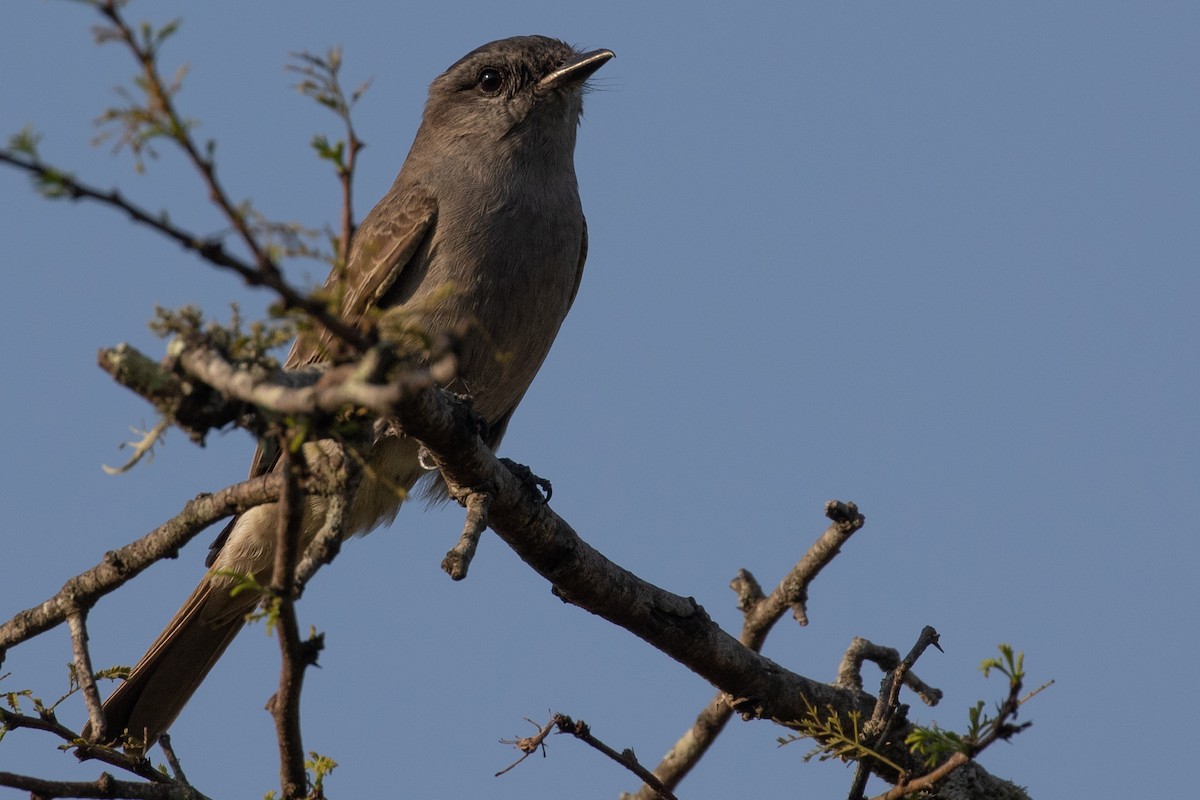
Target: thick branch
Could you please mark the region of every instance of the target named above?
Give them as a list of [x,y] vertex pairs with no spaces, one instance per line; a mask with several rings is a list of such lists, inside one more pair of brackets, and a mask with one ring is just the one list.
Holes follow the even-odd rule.
[[9,772],[0,772],[0,785],[29,792],[31,797],[47,800],[51,798],[129,798],[133,800],[208,800],[204,795],[187,786],[171,783],[151,783],[119,780],[105,772],[94,782],[53,781]]
[[170,355],[160,364],[126,343],[99,351],[97,362],[115,381],[145,398],[193,440],[202,443],[208,431],[234,424],[248,428],[247,420],[260,423],[250,430],[257,433],[265,428],[262,419],[248,413],[251,406],[279,415],[310,416],[328,415],[349,407],[365,408],[380,416],[388,416],[394,405],[405,395],[451,381],[458,363],[452,351],[440,354],[429,366],[402,368],[386,382],[379,382],[379,375],[389,372],[395,358],[385,346],[370,349],[359,362],[323,370],[278,371],[273,373],[260,369],[247,369],[230,362],[221,352],[200,342],[187,343],[178,338],[169,345]]

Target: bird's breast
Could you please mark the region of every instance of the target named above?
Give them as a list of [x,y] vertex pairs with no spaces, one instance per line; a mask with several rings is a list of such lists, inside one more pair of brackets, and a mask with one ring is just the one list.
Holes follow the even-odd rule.
[[490,193],[469,193],[463,198],[439,199],[438,217],[426,256],[427,262],[420,288],[407,305],[418,306],[422,298],[431,300],[435,313],[425,317],[430,334],[453,329],[466,322],[469,332],[460,351],[459,378],[451,388],[471,394],[480,413],[493,420],[509,412],[525,392],[547,354],[568,310],[578,282],[584,222],[572,176],[569,186],[556,188],[542,183]]

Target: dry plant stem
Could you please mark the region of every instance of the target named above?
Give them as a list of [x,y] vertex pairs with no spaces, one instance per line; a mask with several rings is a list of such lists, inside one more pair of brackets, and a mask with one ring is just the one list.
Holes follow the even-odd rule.
[[[516,739],[500,739],[501,743],[513,745],[524,754],[512,764],[495,773],[493,777],[500,777],[513,769],[539,749],[544,749],[544,742],[546,738],[556,725],[557,715],[539,729],[538,733],[531,737],[520,737]],[[532,724],[532,720],[526,719]]]
[[[730,584],[737,594],[745,618],[739,641],[754,651],[759,651],[772,627],[791,608],[799,624],[807,624],[805,605],[808,587],[824,567],[840,552],[840,548],[865,524],[865,519],[854,504],[831,501],[826,504],[825,513],[833,522],[808,549],[805,554],[768,597],[764,597],[757,581],[748,571],[742,569]],[[700,760],[725,727],[733,712],[729,696],[719,691],[697,717],[694,723],[672,747],[653,772],[665,787],[674,789]],[[649,785],[643,785],[632,797],[638,800],[651,800],[656,794]]]
[[73,656],[76,676],[83,694],[92,728],[96,735],[94,740],[102,742],[107,741],[104,713],[95,681],[88,645],[88,636],[86,628],[86,611],[76,607],[68,613],[68,622],[72,643]]
[[349,499],[353,497],[362,476],[362,467],[356,459],[347,457],[347,451],[352,446],[342,441],[333,453],[322,459],[322,464],[328,468],[328,505],[322,526],[306,549],[295,569],[293,579],[293,597],[298,601],[308,582],[320,568],[332,562],[340,551],[340,546],[345,534],[345,516]]
[[209,800],[206,796],[186,785],[170,783],[149,783],[118,780],[108,773],[102,773],[95,782],[54,781],[7,772],[0,772],[0,785],[28,792],[31,798],[42,800],[50,798],[129,798],[133,800]]
[[277,630],[281,651],[281,667],[278,690],[268,705],[274,718],[280,755],[280,785],[283,800],[296,800],[305,796],[307,781],[304,763],[299,702],[306,664],[299,633],[292,590],[304,501],[299,487],[305,471],[305,460],[294,454],[288,440],[290,431],[280,436],[280,470],[285,480],[278,504],[279,511],[275,558],[271,586],[271,595],[278,604]]
[[457,543],[445,556],[441,565],[443,570],[454,580],[461,580],[467,577],[470,564],[475,554],[481,536],[488,524],[488,512],[489,496],[482,492],[470,492],[463,501],[467,511],[464,528]]
[[772,627],[790,607],[798,624],[807,625],[806,605],[808,587],[818,574],[839,553],[841,548],[865,523],[865,519],[853,502],[828,501],[825,507],[825,514],[833,523],[808,549],[802,558],[764,601],[745,611],[745,622],[743,630],[743,643],[756,650],[760,649]]

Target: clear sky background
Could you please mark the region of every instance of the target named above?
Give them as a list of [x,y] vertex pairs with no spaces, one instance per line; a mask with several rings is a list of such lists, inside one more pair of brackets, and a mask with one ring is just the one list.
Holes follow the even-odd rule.
[[[976,669],[1004,641],[1025,652],[1030,685],[1058,681],[1023,710],[1033,728],[982,756],[984,766],[1043,797],[1193,796],[1194,714],[1186,699],[1195,681],[1200,455],[1200,6],[1192,2],[820,3],[239,3],[138,3],[130,16],[185,20],[164,64],[192,66],[179,104],[218,145],[219,171],[231,193],[273,217],[321,225],[337,214],[338,187],[307,146],[314,132],[340,133],[333,118],[289,88],[288,51],[344,45],[347,82],[375,78],[355,117],[366,148],[355,194],[361,214],[387,190],[412,141],[429,81],[469,49],[499,37],[536,32],[617,51],[589,94],[576,160],[592,246],[579,300],[506,438],[503,452],[554,481],[554,508],[611,559],[667,589],[694,597],[729,631],[741,623],[728,582],[742,566],[772,587],[825,526],[821,505],[832,498],[859,502],[868,523],[811,588],[810,627],[780,624],[765,653],[802,674],[829,681],[853,635],[907,650],[926,623],[940,630],[945,653],[928,652],[916,671],[947,694],[940,708],[913,707],[916,719],[962,728],[969,705],[1004,693]],[[713,694],[712,687],[627,633],[553,598],[546,583],[490,536],[465,583],[451,583],[438,566],[460,529],[460,510],[411,507],[391,526],[349,546],[304,596],[301,622],[327,632],[327,648],[304,688],[305,745],[340,762],[328,786],[333,797],[614,797],[638,782],[582,745],[561,739],[505,777],[491,777],[516,757],[496,740],[529,732],[553,710],[587,720],[601,738],[654,764]],[[15,170],[0,169],[4,357],[1,618],[40,602],[111,549],[155,527],[193,496],[242,479],[254,446],[243,432],[213,436],[202,451],[174,431],[153,462],[117,478],[99,469],[123,460],[129,425],[153,424],[152,410],[93,366],[96,349],[127,341],[158,357],[164,347],[145,327],[155,304],[258,313],[269,299],[102,207],[42,201]],[[221,229],[196,179],[170,151],[137,176],[127,158],[90,145],[92,122],[135,69],[125,52],[90,43],[91,12],[70,2],[8,2],[0,32],[0,132],[37,125],[45,157],[204,233]],[[213,797],[257,797],[278,784],[272,723],[261,707],[276,685],[277,645],[258,628],[241,635],[171,732],[190,779]],[[779,727],[735,721],[679,794],[695,800],[736,796],[842,797],[853,774],[840,764],[802,764],[806,744],[775,748]],[[96,664],[133,663],[201,575],[207,535],[96,607],[90,622]],[[29,688],[51,700],[65,690],[69,640],[64,627],[9,653],[0,692]],[[0,742],[0,769],[91,780],[102,769],[57,752],[50,737],[24,730]],[[65,723],[83,723],[78,697],[59,711]],[[292,277],[321,281],[320,266],[298,266]]]

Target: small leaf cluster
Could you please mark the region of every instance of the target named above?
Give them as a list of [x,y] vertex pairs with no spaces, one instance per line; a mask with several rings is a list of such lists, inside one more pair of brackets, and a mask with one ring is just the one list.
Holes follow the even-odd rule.
[[6,149],[11,155],[27,159],[27,163],[40,168],[30,174],[35,192],[47,199],[74,199],[78,196],[74,188],[74,176],[70,173],[59,170],[43,162],[38,148],[42,137],[31,126],[27,126],[9,138]]
[[[334,112],[340,118],[348,124],[353,107],[371,85],[371,79],[367,79],[347,96],[342,88],[339,75],[342,64],[342,48],[335,47],[328,50],[324,58],[305,51],[291,53],[294,63],[286,65],[286,69],[302,77],[295,87],[299,92]],[[345,176],[351,168],[347,157],[348,145],[346,140],[331,141],[324,134],[316,134],[310,144],[321,159],[331,162],[339,176]],[[359,147],[362,143],[355,139],[352,146]],[[354,136],[351,127],[349,135]]]
[[188,342],[201,337],[209,345],[219,350],[235,362],[258,365],[268,369],[279,369],[278,361],[271,356],[270,352],[288,343],[295,335],[295,325],[289,320],[252,321],[246,329],[237,304],[231,304],[231,318],[227,326],[213,321],[205,322],[203,313],[199,308],[189,305],[175,310],[158,307],[149,328],[162,338],[175,336]]
[[787,727],[793,728],[798,733],[776,739],[780,747],[803,738],[813,738],[818,745],[803,756],[806,762],[815,757],[822,761],[835,758],[844,761],[872,758],[900,773],[905,772],[902,768],[862,741],[862,731],[859,712],[855,711],[847,713],[849,725],[843,722],[842,718],[833,707],[827,707],[827,714],[822,714],[819,708],[805,700],[806,716],[800,720],[786,723]]
[[[155,63],[159,52],[168,39],[178,31],[181,19],[174,19],[157,28],[143,20],[136,32],[118,25],[93,27],[94,38],[98,44],[117,42],[129,45],[142,64],[143,73],[132,78],[133,90],[118,86],[115,91],[125,104],[108,108],[94,121],[100,131],[92,142],[96,145],[114,139],[114,153],[128,148],[134,157],[136,169],[140,172],[145,168],[144,156],[158,157],[153,145],[160,138],[185,143],[198,122],[178,116],[173,109],[172,100],[181,90],[189,67],[180,65],[169,80],[160,80]],[[210,158],[215,145],[210,140],[206,146]]]
[[[338,766],[337,762],[327,756],[322,755],[314,751],[308,751],[309,758],[305,760],[305,768],[308,773],[309,787],[308,800],[325,800],[326,796],[324,792],[324,779]],[[277,800],[278,795],[274,789],[265,793],[264,800]]]
[[[32,689],[24,689],[0,693],[0,697],[9,710],[18,715],[25,715],[21,705],[23,701],[30,703],[36,716],[44,720],[53,720],[57,708],[66,700],[79,691],[81,687],[76,666],[71,662],[67,663],[68,680],[68,691],[48,706],[42,698],[34,696]],[[128,677],[130,670],[129,666],[119,665],[94,672],[94,679],[123,679]],[[0,742],[10,728],[8,723],[0,725]],[[0,721],[5,717],[0,712]]]
[[985,701],[980,700],[968,709],[968,725],[965,733],[942,729],[935,723],[928,727],[917,726],[906,738],[906,744],[914,754],[921,758],[926,766],[933,767],[955,753],[962,753],[971,758],[996,739],[1007,739],[1027,727],[1030,723],[1015,725],[1008,721],[1016,717],[1021,701],[1019,697],[1025,676],[1022,652],[1016,652],[1009,644],[1000,644],[1000,657],[986,658],[979,667],[986,678],[995,670],[1009,679],[1009,693],[1005,700],[996,704],[994,716],[984,713]]

